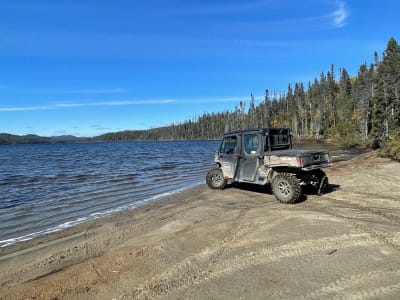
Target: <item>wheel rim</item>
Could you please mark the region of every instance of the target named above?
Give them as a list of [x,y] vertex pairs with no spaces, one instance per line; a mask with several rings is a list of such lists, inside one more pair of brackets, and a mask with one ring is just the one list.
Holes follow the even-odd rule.
[[284,181],[280,181],[277,185],[278,190],[281,194],[286,196],[290,194],[291,192],[291,188],[289,184],[287,183],[289,182]]
[[221,184],[223,181],[222,177],[220,177],[222,176],[218,174],[214,174],[211,179],[213,184],[216,186],[222,185]]

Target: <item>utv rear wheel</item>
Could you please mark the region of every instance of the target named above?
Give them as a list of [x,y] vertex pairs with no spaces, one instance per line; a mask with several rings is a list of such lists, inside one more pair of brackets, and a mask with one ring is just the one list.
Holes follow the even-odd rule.
[[321,180],[320,186],[317,192],[317,193],[319,196],[326,192],[328,188],[329,184],[328,177],[326,176],[324,176]]
[[302,193],[300,184],[297,178],[293,175],[286,173],[280,173],[273,178],[272,182],[272,186],[273,192],[278,201],[289,204],[296,203],[299,199]]
[[226,183],[222,170],[218,169],[220,168],[216,168],[209,171],[206,176],[206,182],[208,186],[212,189],[222,189],[225,187]]
[[317,193],[319,195],[323,194],[326,190],[328,185],[329,185],[328,178],[325,173],[325,172],[319,169],[312,172],[310,177],[309,179],[309,183],[313,189],[313,191]]

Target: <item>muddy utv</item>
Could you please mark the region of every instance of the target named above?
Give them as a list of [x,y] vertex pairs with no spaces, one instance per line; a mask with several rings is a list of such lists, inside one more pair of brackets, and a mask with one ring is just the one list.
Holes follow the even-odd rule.
[[328,185],[328,179],[323,169],[331,165],[328,151],[298,150],[292,148],[292,136],[289,128],[264,128],[260,129],[243,130],[226,133],[215,156],[216,167],[210,170],[206,176],[206,182],[211,189],[222,189],[229,183],[242,182],[262,185],[271,184],[273,193],[279,202],[286,203],[294,203],[298,202],[307,186],[320,195]]

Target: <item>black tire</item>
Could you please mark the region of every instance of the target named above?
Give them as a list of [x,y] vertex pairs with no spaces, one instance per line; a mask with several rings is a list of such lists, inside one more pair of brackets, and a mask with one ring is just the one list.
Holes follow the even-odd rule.
[[209,171],[206,176],[206,182],[208,186],[212,189],[223,189],[226,185],[226,180],[224,177],[222,170],[218,168],[214,168]]
[[328,177],[327,177],[325,172],[319,169],[318,170],[312,171],[312,172],[310,180],[310,184],[312,187],[314,192],[320,195],[326,191],[329,184],[328,181]]
[[321,195],[328,190],[329,183],[328,178],[325,172],[321,170],[316,170],[318,171],[319,181],[319,185],[317,190],[317,194],[320,195]]
[[279,173],[273,178],[272,183],[272,189],[275,196],[279,202],[283,203],[292,204],[298,202],[299,198],[300,198],[302,193],[301,186],[298,179],[294,175],[287,173]]

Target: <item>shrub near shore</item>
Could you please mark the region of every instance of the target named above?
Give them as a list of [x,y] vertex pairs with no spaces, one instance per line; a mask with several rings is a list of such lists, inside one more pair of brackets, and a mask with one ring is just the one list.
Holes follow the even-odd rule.
[[389,136],[389,137],[383,148],[379,151],[379,154],[384,157],[390,157],[396,160],[400,161],[400,133],[397,133],[397,134]]

